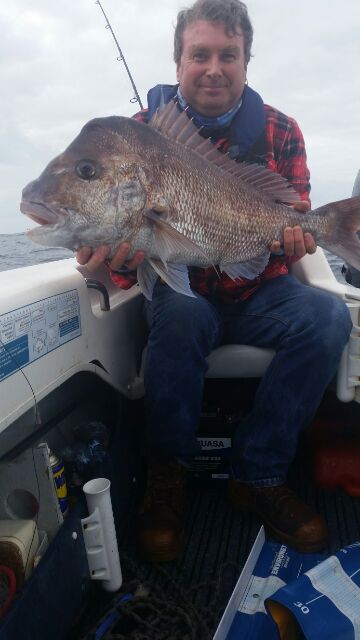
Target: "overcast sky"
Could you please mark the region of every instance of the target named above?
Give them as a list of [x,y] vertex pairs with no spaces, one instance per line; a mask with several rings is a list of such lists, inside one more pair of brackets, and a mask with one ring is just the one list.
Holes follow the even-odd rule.
[[[133,92],[123,64],[117,61],[116,47],[98,5],[92,0],[0,0],[0,233],[21,232],[33,225],[18,211],[22,187],[40,174],[47,163],[68,145],[86,121],[96,116],[117,115],[131,116],[138,108],[130,102]],[[312,178],[313,207],[350,196],[354,180],[360,164],[360,1],[353,0],[249,0],[247,4],[254,28],[253,56],[248,69],[249,84],[261,94],[264,100],[297,120],[304,134]],[[144,104],[147,90],[156,83],[175,83],[175,66],[172,60],[173,33],[177,10],[192,3],[182,0],[103,0],[102,4],[120,44]]]

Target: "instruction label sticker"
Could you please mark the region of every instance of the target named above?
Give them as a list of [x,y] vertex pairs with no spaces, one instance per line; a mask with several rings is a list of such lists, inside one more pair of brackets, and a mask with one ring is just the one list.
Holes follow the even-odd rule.
[[25,366],[77,337],[81,336],[80,304],[77,290],[72,290],[40,300],[31,304],[18,308],[0,316],[0,382],[4,379],[18,371],[20,367]]

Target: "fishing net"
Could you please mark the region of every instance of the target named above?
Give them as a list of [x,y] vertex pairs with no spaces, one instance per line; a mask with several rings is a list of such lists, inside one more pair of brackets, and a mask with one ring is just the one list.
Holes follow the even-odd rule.
[[[136,578],[124,583],[122,589],[113,599],[100,620],[83,636],[82,640],[117,640],[211,640],[223,611],[224,605],[222,596],[223,584],[229,573],[238,573],[238,567],[235,563],[227,562],[219,566],[217,574],[213,580],[186,587],[171,575],[166,567],[162,565],[153,566],[150,578],[147,574],[147,569],[127,555],[122,555],[122,562],[125,574],[136,575]],[[206,605],[197,604],[196,600],[204,600],[199,596],[203,590],[210,593]]]

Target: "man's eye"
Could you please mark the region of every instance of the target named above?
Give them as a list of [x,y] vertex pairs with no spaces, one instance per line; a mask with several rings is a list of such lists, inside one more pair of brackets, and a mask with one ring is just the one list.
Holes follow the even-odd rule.
[[230,54],[223,54],[222,59],[227,62],[231,62],[235,60],[235,58],[234,54],[232,54],[228,53]]
[[201,53],[197,53],[193,55],[193,59],[198,62],[202,62],[206,60],[206,54]]

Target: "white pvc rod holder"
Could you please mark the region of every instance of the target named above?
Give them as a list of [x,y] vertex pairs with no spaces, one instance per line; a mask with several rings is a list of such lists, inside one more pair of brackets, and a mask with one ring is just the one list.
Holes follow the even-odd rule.
[[110,493],[110,481],[105,478],[96,478],[85,483],[83,489],[86,499],[90,516],[81,520],[81,522],[91,578],[95,580],[102,580],[102,586],[107,591],[117,591],[122,585],[122,576],[115,528]]

